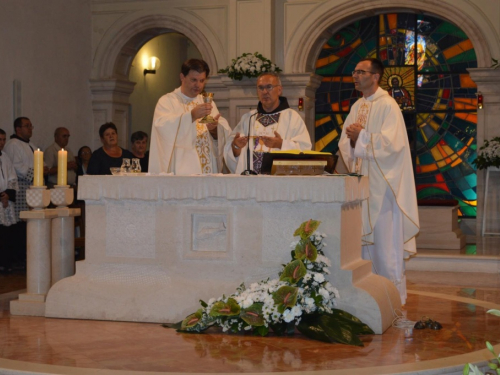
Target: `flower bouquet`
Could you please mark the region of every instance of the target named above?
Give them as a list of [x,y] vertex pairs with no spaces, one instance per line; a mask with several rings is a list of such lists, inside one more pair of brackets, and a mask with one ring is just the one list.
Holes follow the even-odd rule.
[[331,263],[322,250],[325,245],[322,240],[327,236],[315,232],[321,222],[310,220],[301,224],[293,235],[301,237],[298,241],[292,242],[292,259],[279,274],[279,279],[267,280],[252,284],[247,288],[242,283],[233,295],[210,299],[208,303],[200,301],[202,308],[187,317],[181,322],[172,325],[164,324],[165,327],[175,328],[180,332],[200,333],[212,326],[222,327],[223,332],[251,331],[255,334],[265,336],[272,330],[277,335],[293,334],[296,329],[304,335],[317,340],[331,343],[335,342],[359,346],[363,346],[362,342],[356,335],[373,334],[372,330],[358,319],[345,311],[335,309],[335,299],[339,297],[337,289],[326,280],[325,275],[329,273],[328,267]]
[[487,139],[484,143],[479,150],[482,152],[479,152],[475,161],[473,162],[479,170],[486,169],[492,166],[496,167],[500,167],[500,137],[496,137],[488,141]]
[[227,73],[228,77],[240,81],[245,77],[250,77],[248,78],[256,77],[265,72],[273,72],[278,73],[282,70],[274,64],[268,59],[257,52],[253,54],[249,53],[244,53],[240,56],[232,60],[232,64],[224,69],[220,69],[217,73]]

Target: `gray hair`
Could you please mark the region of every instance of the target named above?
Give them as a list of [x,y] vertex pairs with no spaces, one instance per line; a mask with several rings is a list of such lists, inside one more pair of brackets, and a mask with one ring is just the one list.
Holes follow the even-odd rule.
[[264,76],[271,76],[276,78],[278,82],[279,86],[283,86],[282,85],[280,78],[278,74],[274,72],[262,72],[257,78],[257,80]]

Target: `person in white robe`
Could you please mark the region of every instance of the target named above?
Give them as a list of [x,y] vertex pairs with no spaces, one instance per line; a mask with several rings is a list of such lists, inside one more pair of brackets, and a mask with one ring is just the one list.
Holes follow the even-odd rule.
[[415,236],[419,233],[419,223],[416,191],[410,149],[404,120],[397,102],[384,90],[378,86],[383,73],[384,67],[380,61],[375,59],[366,59],[359,62],[353,72],[355,88],[364,94],[354,105],[344,123],[339,145],[339,151],[349,171],[369,177],[369,199],[363,202],[362,210],[363,225],[362,232],[363,258],[372,261],[374,272],[391,280],[399,290],[402,304],[406,303],[406,282],[404,260],[416,252]]
[[[311,139],[304,122],[298,113],[290,108],[286,98],[281,96],[282,92],[282,86],[278,75],[274,73],[262,73],[257,80],[257,91],[259,99],[258,108],[243,115],[239,123],[230,135],[225,146],[224,155],[226,164],[232,173],[259,174],[261,169],[264,154],[276,150],[311,150]],[[250,146],[250,162],[248,163],[247,154]]]
[[[223,154],[224,146],[231,129],[225,119],[221,117],[214,102],[204,103],[202,93],[210,70],[205,61],[191,58],[182,65],[180,74],[181,86],[170,93],[165,95],[160,98],[155,109],[152,127],[149,160],[149,173],[167,173],[172,172],[177,175],[224,173]],[[215,121],[209,123],[201,123],[200,120],[210,114]]]

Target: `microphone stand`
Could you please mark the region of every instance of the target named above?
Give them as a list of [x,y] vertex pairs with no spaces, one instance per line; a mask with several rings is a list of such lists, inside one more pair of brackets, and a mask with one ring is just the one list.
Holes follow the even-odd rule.
[[250,168],[250,140],[251,118],[258,114],[258,112],[255,113],[249,117],[248,129],[248,133],[247,152],[247,169],[240,174],[246,176],[257,175],[257,174],[254,170]]

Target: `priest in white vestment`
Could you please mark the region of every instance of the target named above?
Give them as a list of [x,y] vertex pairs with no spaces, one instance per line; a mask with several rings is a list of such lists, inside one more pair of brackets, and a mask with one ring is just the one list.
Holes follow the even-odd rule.
[[[278,75],[274,73],[262,73],[257,80],[257,91],[259,99],[258,108],[243,115],[239,123],[230,135],[225,146],[224,155],[227,166],[232,173],[259,174],[261,169],[264,154],[274,150],[310,150],[312,145],[305,123],[297,112],[290,109],[286,98],[281,96],[282,88]],[[250,162],[248,163],[247,155],[248,147],[250,147]]]
[[[223,158],[224,145],[231,130],[226,120],[219,113],[215,103],[204,103],[201,95],[210,71],[205,61],[191,58],[182,65],[180,74],[181,86],[172,92],[161,97],[157,104],[154,114],[151,136],[149,163],[149,173],[171,172],[178,175],[221,173],[224,169]],[[200,119],[210,114],[215,120],[211,123],[201,123]]]
[[406,303],[406,281],[403,260],[416,252],[415,237],[419,231],[419,224],[417,200],[410,149],[404,120],[397,102],[384,90],[379,87],[379,81],[383,74],[384,67],[380,61],[375,59],[366,59],[359,62],[353,72],[354,87],[363,93],[363,97],[354,104],[344,124],[339,144],[339,149],[345,163],[350,172],[369,177],[369,200],[363,202],[363,226],[362,230],[363,258],[372,261],[374,272],[387,278],[395,284],[400,293],[402,304]]

